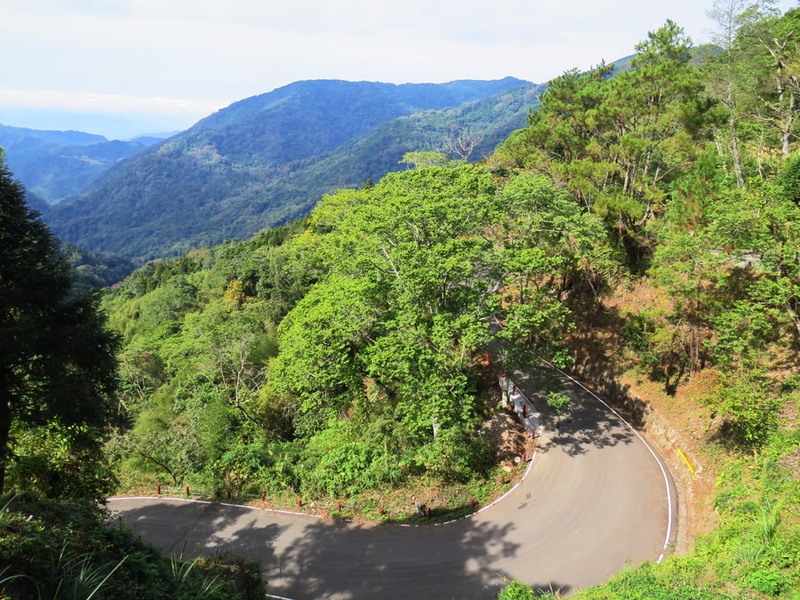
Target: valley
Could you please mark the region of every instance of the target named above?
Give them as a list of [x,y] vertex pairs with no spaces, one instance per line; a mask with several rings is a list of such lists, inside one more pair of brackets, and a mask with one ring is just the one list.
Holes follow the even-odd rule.
[[234,103],[165,139],[119,142],[88,134],[0,127],[0,273],[0,598],[54,597],[68,588],[75,598],[344,598],[389,597],[607,600],[651,598],[796,600],[800,582],[800,68],[800,9],[719,1],[710,13],[718,28],[712,44],[696,45],[672,19],[645,35],[625,60],[567,71],[542,86],[511,77],[424,85],[304,79]]

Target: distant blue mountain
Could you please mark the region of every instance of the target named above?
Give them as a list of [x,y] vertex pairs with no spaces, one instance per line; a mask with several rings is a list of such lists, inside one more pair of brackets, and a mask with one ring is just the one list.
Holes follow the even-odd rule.
[[80,190],[118,161],[144,149],[152,141],[142,140],[127,142],[108,140],[103,136],[74,131],[47,131],[0,125],[0,145],[5,151],[5,159],[11,171],[25,186],[28,192],[50,204],[56,203]]
[[193,127],[120,162],[71,199],[52,207],[44,218],[61,239],[93,251],[110,252],[139,261],[184,252],[190,248],[253,235],[256,231],[306,214],[323,195],[338,187],[362,186],[367,177],[376,180],[401,166],[397,164],[405,151],[427,149],[454,132],[472,128],[485,142],[479,150],[488,153],[514,129],[524,126],[528,110],[536,101],[536,85],[510,77],[494,81],[457,81],[445,84],[404,84],[334,81],[300,81],[261,95],[242,100],[201,120]]

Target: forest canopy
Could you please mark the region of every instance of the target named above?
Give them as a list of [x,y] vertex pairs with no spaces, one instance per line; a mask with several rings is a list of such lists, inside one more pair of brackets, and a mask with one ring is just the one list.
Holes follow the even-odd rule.
[[[179,258],[149,262],[104,294],[102,305],[120,338],[118,406],[126,419],[108,423],[106,451],[123,486],[130,490],[160,482],[243,495],[335,500],[418,486],[484,485],[499,464],[482,427],[499,413],[492,367],[538,369],[543,359],[568,368],[604,343],[610,374],[629,374],[669,403],[685,385],[696,385],[695,410],[710,417],[701,443],[719,464],[718,528],[688,557],[628,572],[592,597],[709,597],[725,594],[787,596],[800,586],[797,471],[800,322],[800,156],[798,149],[800,8],[780,14],[767,3],[750,4],[717,1],[712,13],[719,26],[716,46],[697,49],[679,26],[671,21],[647,36],[625,70],[602,64],[588,72],[569,71],[550,83],[524,128],[513,134],[479,165],[419,151],[404,160],[407,168],[357,189],[344,189],[323,198],[306,218],[263,231],[251,239],[192,250]],[[565,408],[557,391],[546,390],[554,407]]]

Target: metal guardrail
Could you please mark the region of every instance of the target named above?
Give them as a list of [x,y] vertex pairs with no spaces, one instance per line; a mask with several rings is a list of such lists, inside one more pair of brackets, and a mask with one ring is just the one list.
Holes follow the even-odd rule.
[[526,435],[533,439],[540,438],[542,431],[542,421],[541,414],[537,411],[535,406],[511,379],[503,374],[499,378],[500,386],[505,396],[511,403],[526,431]]

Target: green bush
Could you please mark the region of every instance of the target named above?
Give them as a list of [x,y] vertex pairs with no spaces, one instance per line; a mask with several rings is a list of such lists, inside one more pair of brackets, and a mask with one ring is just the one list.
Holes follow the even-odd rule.
[[773,569],[759,569],[751,574],[746,580],[747,584],[759,593],[772,597],[777,597],[786,584],[786,577],[781,573]]
[[503,588],[498,596],[498,600],[534,600],[535,597],[534,592],[530,587],[519,581],[513,580],[504,588]]

